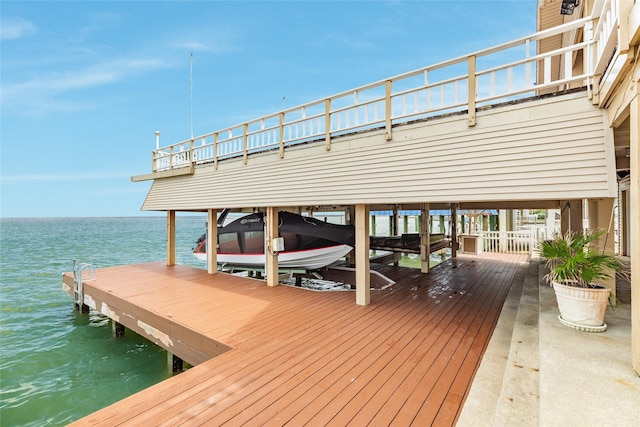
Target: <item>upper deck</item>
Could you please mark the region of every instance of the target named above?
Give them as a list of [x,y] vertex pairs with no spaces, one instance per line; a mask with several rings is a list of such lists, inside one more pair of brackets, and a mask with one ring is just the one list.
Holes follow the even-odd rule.
[[[142,210],[203,210],[209,208],[272,206],[302,206],[370,203],[473,202],[511,200],[565,200],[583,197],[613,197],[615,193],[615,158],[613,138],[598,104],[601,98],[598,78],[605,70],[617,39],[615,2],[601,2],[593,15],[517,40],[380,81],[161,148],[152,151],[152,172],[132,180],[155,180]],[[545,51],[541,46],[557,36],[574,41],[565,46]],[[550,93],[565,95],[548,97]]]

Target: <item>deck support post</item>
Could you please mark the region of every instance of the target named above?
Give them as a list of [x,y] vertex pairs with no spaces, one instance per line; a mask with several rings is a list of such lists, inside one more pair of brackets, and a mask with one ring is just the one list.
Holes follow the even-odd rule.
[[429,203],[423,203],[421,209],[420,243],[421,273],[429,273],[430,255],[430,214]]
[[171,373],[173,374],[181,372],[184,370],[184,360],[174,354],[167,352],[167,361],[168,367]]
[[[609,199],[593,200],[588,200],[589,224],[589,229],[596,230],[601,230],[605,233],[595,242],[598,251],[613,254],[615,253],[614,222],[614,199],[608,198]],[[613,305],[616,305],[616,285],[615,276],[608,279],[601,279],[600,281],[611,290],[611,294],[614,298],[611,299]]]
[[395,206],[393,210],[393,212],[390,223],[390,235],[393,236],[398,236],[399,234],[399,220],[400,222],[399,210],[397,206]]
[[[348,225],[353,225],[354,223],[354,209],[356,209],[352,206],[350,206],[345,209],[345,224]],[[355,251],[352,250],[347,254],[346,259],[348,265],[351,266],[355,266],[356,261],[355,258]]]
[[583,207],[582,200],[570,200],[561,208],[561,233],[565,233],[568,231],[581,232],[583,229]]
[[266,272],[266,280],[268,286],[277,286],[279,283],[279,278],[278,253],[273,250],[273,240],[278,237],[278,210],[274,207],[267,207],[265,229],[266,227],[265,238]]
[[451,230],[451,252],[452,258],[456,258],[457,256],[458,243],[457,242],[457,204],[451,204],[451,220],[450,224]]
[[176,211],[170,209],[167,213],[167,256],[166,265],[171,266],[175,265],[176,234]]
[[371,224],[370,226],[371,230],[371,234],[372,236],[376,236],[376,231],[377,227],[376,222],[376,215],[374,214],[375,215],[370,215],[370,220]]
[[357,204],[355,207],[355,237],[356,245],[355,249],[356,253],[356,304],[364,306],[370,304],[370,274],[369,251],[369,206],[365,204]]
[[113,336],[116,338],[120,338],[125,336],[125,326],[114,320],[112,320],[112,324]]
[[630,103],[630,209],[630,237],[631,287],[631,329],[632,366],[636,373],[640,376],[640,221],[637,220],[640,216],[640,82],[636,81],[633,98]]
[[76,310],[82,314],[89,314],[90,311],[90,307],[87,305],[83,303],[82,304],[74,303],[74,306],[75,310]]
[[206,251],[207,255],[207,269],[209,274],[217,274],[217,209],[208,209],[208,219]]
[[560,233],[563,234],[570,229],[569,227],[570,209],[570,205],[569,201],[561,201],[560,216]]
[[499,235],[499,250],[502,254],[507,252],[507,246],[508,240],[507,242],[508,221],[507,219],[508,211],[504,209],[499,209],[499,219],[498,223]]

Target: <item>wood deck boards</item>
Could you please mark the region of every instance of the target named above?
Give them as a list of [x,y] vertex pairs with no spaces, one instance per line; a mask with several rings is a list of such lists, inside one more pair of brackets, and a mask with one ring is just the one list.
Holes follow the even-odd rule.
[[446,262],[425,275],[416,270],[387,266],[379,266],[379,271],[396,281],[396,285],[384,290],[372,290],[370,306],[356,306],[354,292],[317,292],[286,286],[270,288],[260,281],[221,274],[210,276],[205,271],[181,266],[167,267],[160,263],[102,269],[98,270],[98,281],[85,284],[85,293],[108,300],[111,308],[165,327],[173,339],[187,341],[192,346],[202,345],[202,352],[215,352],[226,346],[232,349],[184,372],[80,420],[75,425],[393,425],[453,425],[457,417],[496,322],[515,272],[527,256],[483,253],[479,256],[463,256]]

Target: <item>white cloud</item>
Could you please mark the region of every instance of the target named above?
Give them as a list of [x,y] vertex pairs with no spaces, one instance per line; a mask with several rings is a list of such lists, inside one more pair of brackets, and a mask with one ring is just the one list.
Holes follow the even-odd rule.
[[21,18],[7,18],[3,17],[0,26],[0,39],[5,40],[22,38],[36,34],[36,26],[31,22]]
[[120,178],[123,179],[130,179],[130,174],[103,172],[98,173],[69,174],[27,175],[0,176],[0,180],[3,184],[14,183],[26,183],[49,182],[54,181],[58,182],[63,181],[75,181],[98,180],[108,180]]
[[185,34],[181,34],[174,37],[174,41],[170,45],[171,48],[188,50],[195,52],[203,52],[224,53],[236,50],[234,41],[238,39],[239,35],[231,31],[226,31],[222,29],[213,30],[209,29],[204,31],[200,29],[197,32],[192,30]]
[[216,50],[211,46],[209,46],[204,43],[199,42],[195,41],[186,41],[182,42],[172,43],[171,47],[179,49],[183,49],[193,51],[206,51],[213,52]]
[[107,190],[101,191],[97,191],[93,194],[102,195],[111,195],[116,194],[114,195],[129,194],[147,194],[149,190],[148,186],[141,186],[132,184],[125,188],[115,188]]
[[18,110],[24,113],[43,113],[51,109],[70,110],[77,108],[86,108],[88,104],[84,103],[73,104],[59,98],[63,94],[73,91],[87,89],[98,86],[110,84],[125,79],[134,73],[146,72],[171,66],[161,59],[120,59],[90,66],[78,70],[59,72],[53,72],[35,77],[29,80],[10,84],[2,84],[1,101],[4,108]]

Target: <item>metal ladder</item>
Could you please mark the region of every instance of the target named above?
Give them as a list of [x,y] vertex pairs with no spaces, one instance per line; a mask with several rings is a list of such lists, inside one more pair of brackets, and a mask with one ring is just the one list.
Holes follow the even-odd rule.
[[83,287],[83,281],[92,281],[96,280],[96,270],[93,265],[85,263],[80,263],[75,258],[73,261],[74,295],[74,302],[81,311],[84,304]]

